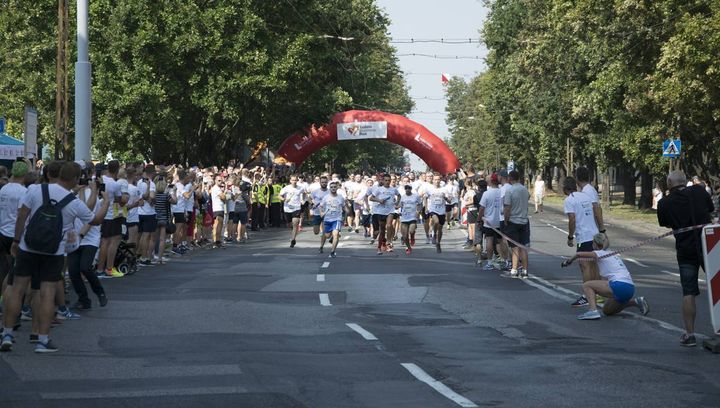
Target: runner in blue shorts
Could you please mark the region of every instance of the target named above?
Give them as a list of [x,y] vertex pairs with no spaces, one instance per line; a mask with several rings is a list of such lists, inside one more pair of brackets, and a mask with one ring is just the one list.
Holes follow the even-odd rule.
[[[345,206],[345,198],[337,193],[339,182],[332,182],[330,185],[330,193],[323,198],[320,204],[321,215],[324,219],[323,226],[324,237],[330,239],[332,246],[330,257],[336,258],[336,251],[340,238],[340,234],[343,224],[342,220],[343,216],[343,210]],[[322,253],[325,240],[323,238],[319,252]]]

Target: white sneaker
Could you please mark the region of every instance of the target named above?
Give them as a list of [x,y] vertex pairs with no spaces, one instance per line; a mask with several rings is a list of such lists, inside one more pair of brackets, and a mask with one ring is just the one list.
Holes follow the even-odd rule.
[[514,269],[511,269],[509,273],[509,276],[512,278],[517,278],[519,274],[518,275],[518,270]]

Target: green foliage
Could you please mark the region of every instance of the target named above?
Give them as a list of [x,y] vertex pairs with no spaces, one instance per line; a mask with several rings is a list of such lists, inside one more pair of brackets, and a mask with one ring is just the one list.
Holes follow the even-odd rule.
[[[678,135],[683,141],[685,166],[689,173],[713,178],[718,174],[720,158],[720,66],[717,61],[720,50],[720,0],[610,1],[578,0],[574,2],[559,0],[496,0],[486,2],[491,11],[481,33],[489,50],[487,71],[468,84],[451,84],[448,88],[448,121],[453,135],[452,144],[455,150],[469,153],[468,159],[483,167],[491,167],[497,160],[488,159],[488,151],[498,150],[533,169],[543,170],[551,166],[567,167],[565,145],[569,139],[575,154],[575,163],[605,168],[609,166],[628,166],[657,175],[667,171],[667,160],[660,157],[661,140]],[[463,118],[473,117],[472,126],[463,125]]]
[[[386,33],[389,22],[372,0],[220,0],[216,1],[128,0],[124,1],[94,0],[90,2],[90,52],[93,65],[93,148],[102,157],[110,151],[115,157],[142,158],[162,162],[220,163],[241,157],[244,147],[264,140],[276,148],[287,136],[314,123],[325,123],[335,112],[367,106],[404,113],[413,108]],[[44,1],[34,2],[9,1],[0,15],[0,104],[13,124],[26,102],[38,106],[45,140],[53,138],[56,2]],[[381,143],[367,151],[366,146],[344,147],[339,144],[310,159],[309,166],[333,159],[341,162],[365,155],[397,156],[398,149]],[[345,42],[336,37],[354,38]]]

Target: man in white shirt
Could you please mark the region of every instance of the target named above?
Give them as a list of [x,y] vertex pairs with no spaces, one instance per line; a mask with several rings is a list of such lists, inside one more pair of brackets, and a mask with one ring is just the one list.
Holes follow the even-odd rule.
[[292,219],[292,227],[290,248],[294,248],[296,244],[296,240],[300,225],[301,214],[305,200],[306,189],[298,185],[298,175],[290,175],[290,184],[284,187],[280,192],[280,197],[284,204],[284,211],[286,215],[286,219]]
[[418,195],[412,191],[412,185],[408,183],[404,185],[405,194],[401,196],[398,206],[400,210],[400,227],[404,245],[406,246],[406,254],[410,255],[415,244],[415,234],[417,226],[418,214],[419,211],[422,207],[422,200],[419,195]]
[[127,189],[117,182],[120,165],[117,160],[111,160],[107,165],[105,172],[101,177],[101,182],[110,200],[109,208],[101,227],[101,238],[98,259],[97,270],[104,272],[106,276],[115,278],[124,276],[115,267],[114,263],[115,258],[122,234],[122,226],[124,223],[124,216],[122,207],[127,203],[129,197]]
[[393,249],[392,242],[395,232],[392,226],[396,201],[399,194],[396,188],[390,186],[391,178],[390,174],[385,174],[382,179],[382,185],[374,188],[370,191],[369,199],[374,205],[372,209],[373,215],[374,238],[378,239],[378,254],[382,254],[384,251],[391,252]]
[[600,203],[599,195],[597,191],[590,183],[590,171],[585,167],[578,167],[575,172],[577,180],[578,190],[581,191],[589,196],[593,204],[593,216],[599,232],[605,234],[606,232],[604,225],[602,210]]
[[433,242],[436,246],[436,252],[442,253],[441,245],[441,241],[443,233],[443,227],[446,221],[446,206],[451,202],[447,189],[441,186],[441,176],[437,173],[433,175],[432,184],[429,188],[426,188],[423,196],[425,207],[431,221],[433,232]]
[[[328,186],[328,177],[323,175],[319,179],[319,188],[313,189],[310,194],[311,200],[310,199],[313,231],[315,235],[320,234],[323,225],[322,210],[321,206],[324,198],[330,193]],[[320,237],[321,242],[320,249],[320,253],[322,253],[322,249],[324,245],[326,237],[324,232]]]
[[144,174],[140,181],[138,181],[137,186],[140,192],[143,205],[139,207],[138,212],[140,238],[138,248],[139,264],[147,266],[153,264],[152,255],[155,244],[155,237],[157,230],[157,216],[154,205],[155,201],[156,186],[153,180],[155,176],[155,169],[154,165],[147,165],[144,170]]
[[496,230],[500,228],[500,224],[501,214],[503,206],[499,186],[499,178],[496,172],[491,174],[487,190],[483,194],[479,203],[478,215],[478,219],[482,221],[482,231],[485,238],[485,247],[487,252],[488,258],[483,269],[488,270],[496,269],[494,263],[498,263],[500,258],[493,259],[493,253],[496,249],[502,258],[507,257],[501,244],[501,236]]
[[222,239],[222,231],[224,222],[226,197],[225,192],[225,186],[222,177],[219,175],[214,178],[214,184],[210,190],[214,222],[213,234],[214,248],[219,248],[223,246]]
[[[330,184],[330,192],[324,196],[320,204],[321,214],[323,221],[324,238],[330,238],[332,245],[330,256],[336,258],[336,251],[340,238],[340,232],[342,228],[342,222],[343,210],[345,203],[344,197],[338,194],[339,182],[335,181]],[[322,253],[325,239],[321,240],[320,254]]]
[[[20,310],[23,292],[31,280],[40,283],[38,304],[34,311],[37,316],[39,340],[34,351],[38,353],[50,353],[59,350],[49,339],[50,324],[55,313],[55,294],[57,283],[62,281],[65,261],[65,244],[78,239],[74,231],[75,218],[87,224],[100,225],[105,217],[110,202],[106,192],[102,192],[104,203],[96,215],[82,202],[75,197],[71,191],[77,183],[82,173],[80,166],[73,162],[66,162],[61,169],[58,184],[39,184],[31,186],[21,201],[17,214],[17,218],[11,252],[16,259],[13,285],[8,287],[4,295],[3,336],[0,351],[11,351],[13,342],[13,327]],[[33,222],[33,218],[45,202],[43,190],[47,189],[48,199],[61,203],[66,200],[67,204],[62,207],[62,235],[60,244],[54,253],[43,253],[31,248],[27,241],[26,229]]]
[[13,262],[10,252],[13,240],[18,211],[22,199],[27,191],[23,183],[23,179],[29,170],[29,166],[24,162],[19,161],[14,163],[11,169],[11,177],[8,183],[0,189],[0,285],[4,285],[6,276],[11,273]]
[[[574,246],[574,242],[578,243],[576,252],[587,252],[593,250],[592,242],[593,238],[599,231],[596,224],[594,216],[594,204],[591,197],[585,193],[577,191],[577,184],[575,179],[571,177],[567,177],[564,182],[563,191],[567,196],[564,202],[564,212],[568,217],[568,229],[569,233],[567,243],[569,247]],[[599,273],[592,263],[588,262],[580,262],[579,264],[582,274],[583,282],[599,279]],[[586,306],[588,302],[584,295],[571,304],[576,307]]]

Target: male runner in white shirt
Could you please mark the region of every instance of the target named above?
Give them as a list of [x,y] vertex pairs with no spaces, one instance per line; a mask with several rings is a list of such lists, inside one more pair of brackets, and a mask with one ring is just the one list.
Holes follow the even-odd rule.
[[323,238],[321,242],[320,252],[322,254],[325,238],[329,238],[332,244],[330,256],[336,258],[336,251],[340,238],[340,232],[342,228],[342,222],[343,210],[345,203],[345,198],[337,193],[339,186],[339,181],[333,181],[330,185],[330,190],[329,194],[325,195],[320,205],[321,209],[321,216],[323,220],[324,231]]

